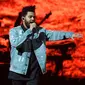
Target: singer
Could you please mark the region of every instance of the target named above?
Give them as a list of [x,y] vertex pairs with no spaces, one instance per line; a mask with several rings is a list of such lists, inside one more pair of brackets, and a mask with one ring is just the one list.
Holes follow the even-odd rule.
[[39,85],[40,76],[46,73],[46,41],[49,40],[61,40],[65,38],[71,38],[73,39],[75,37],[80,37],[80,35],[78,34],[76,34],[72,32],[55,31],[47,30],[45,28],[37,26],[35,18],[36,18],[35,13],[35,6],[25,6],[27,7],[23,7],[22,12],[21,19],[22,17],[22,24],[18,26],[11,29],[10,28],[9,34],[9,38],[11,46],[11,50],[10,53],[11,59],[10,63],[9,72],[8,78],[12,80],[12,85]]

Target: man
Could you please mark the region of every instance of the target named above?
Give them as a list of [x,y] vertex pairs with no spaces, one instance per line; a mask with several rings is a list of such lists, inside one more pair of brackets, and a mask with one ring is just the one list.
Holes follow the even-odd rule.
[[14,27],[14,28],[10,30],[9,35],[9,37],[11,45],[11,55],[10,70],[8,78],[11,79],[12,79],[12,84],[15,85],[38,85],[39,79],[40,79],[40,75],[44,74],[45,72],[46,74],[46,44],[45,46],[46,40],[61,40],[65,38],[69,38],[78,37],[80,36],[77,34],[72,33],[74,32],[67,32],[55,31],[47,30],[41,27],[37,26],[36,22],[35,21],[35,6],[27,6],[22,9],[22,24],[20,26]]

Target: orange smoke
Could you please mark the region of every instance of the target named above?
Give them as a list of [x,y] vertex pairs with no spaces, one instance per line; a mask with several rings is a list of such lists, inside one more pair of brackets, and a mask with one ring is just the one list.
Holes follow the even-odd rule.
[[[44,22],[41,26],[42,26],[47,29],[54,30],[71,31],[81,33],[83,34],[83,38],[79,39],[78,38],[74,39],[74,41],[70,39],[61,41],[49,42],[47,42],[47,60],[48,58],[49,62],[47,62],[47,70],[50,70],[55,73],[57,71],[56,68],[57,67],[61,64],[58,74],[59,75],[61,76],[74,77],[80,78],[85,77],[85,42],[85,11],[85,1],[83,0],[54,0],[56,1],[50,0],[19,0],[21,1],[13,0],[0,0],[0,45],[3,45],[7,47],[8,49],[8,41],[10,41],[6,38],[5,40],[3,37],[4,35],[8,35],[9,29],[11,29],[13,27],[16,20],[19,12],[21,11],[22,7],[29,5],[36,5],[36,13],[37,19],[35,20],[39,23],[42,20],[45,15],[46,14],[51,11],[52,13],[52,15],[45,21]],[[3,51],[2,47],[1,50]],[[57,65],[56,63],[57,61]]]

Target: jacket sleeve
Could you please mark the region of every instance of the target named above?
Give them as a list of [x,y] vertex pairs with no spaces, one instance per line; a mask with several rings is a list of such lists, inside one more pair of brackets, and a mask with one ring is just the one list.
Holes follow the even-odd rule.
[[15,29],[11,29],[9,32],[9,39],[12,46],[16,47],[23,43],[26,39],[28,35],[29,35],[33,32],[29,29],[28,29],[23,33],[22,34],[20,37],[18,33]]
[[69,32],[57,31],[46,30],[46,35],[48,40],[61,40],[65,38],[66,39],[67,38],[71,38],[74,33],[73,32]]

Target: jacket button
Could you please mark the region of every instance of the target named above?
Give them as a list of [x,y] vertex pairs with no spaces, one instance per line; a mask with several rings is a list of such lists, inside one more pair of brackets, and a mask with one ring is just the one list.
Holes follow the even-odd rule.
[[27,64],[24,65],[27,66]]
[[25,72],[22,73],[25,74]]
[[25,70],[23,70],[23,74],[25,74]]

